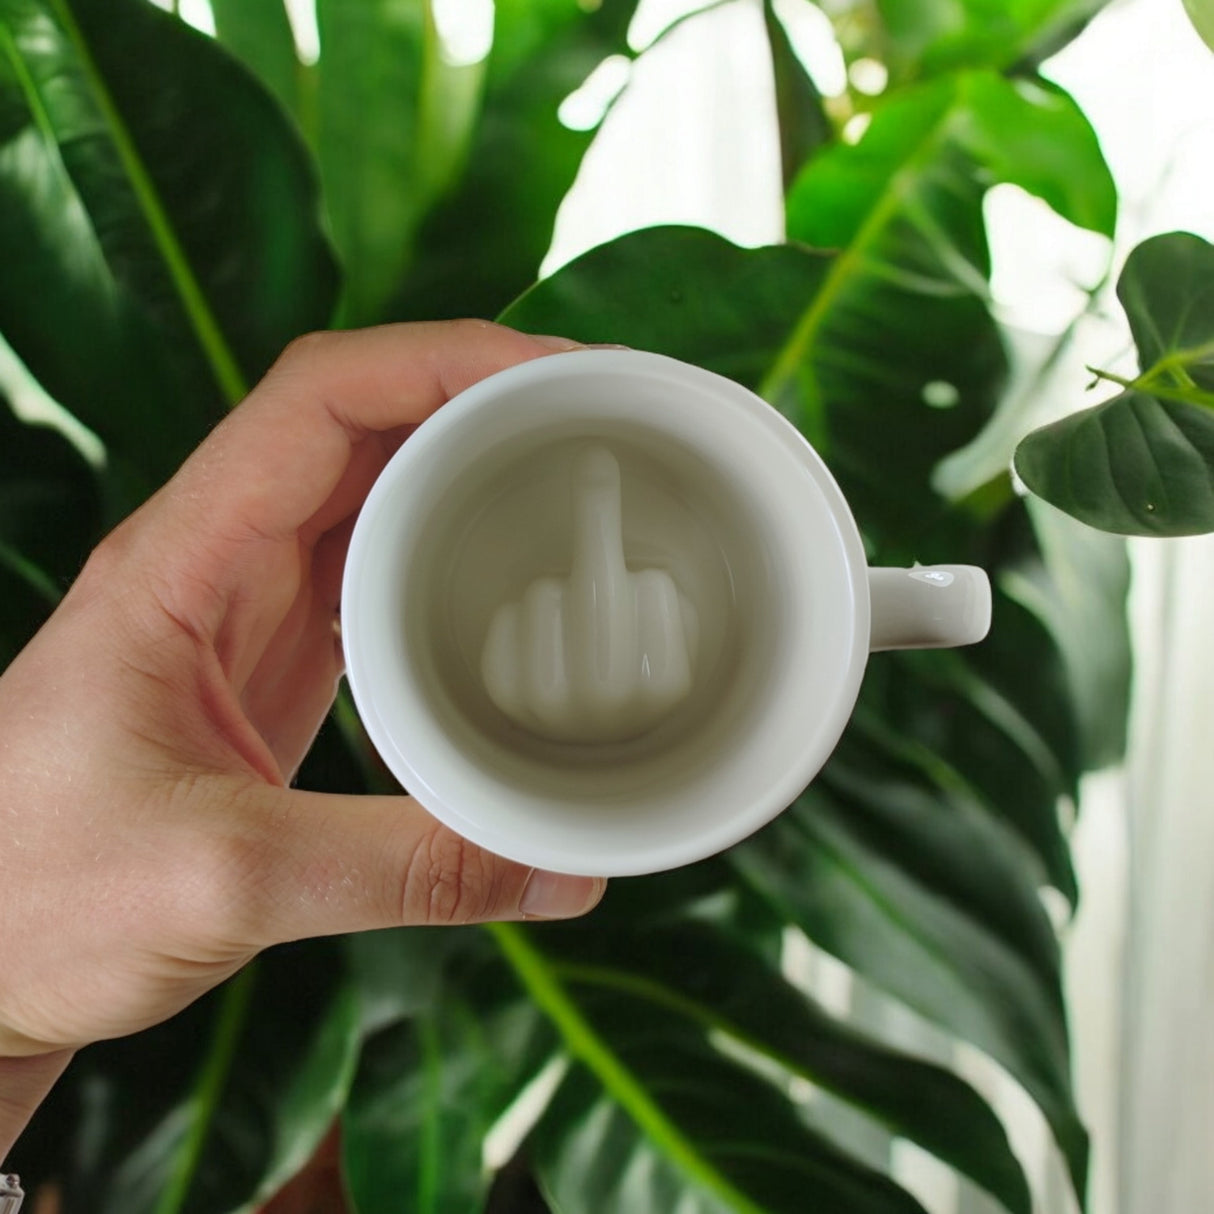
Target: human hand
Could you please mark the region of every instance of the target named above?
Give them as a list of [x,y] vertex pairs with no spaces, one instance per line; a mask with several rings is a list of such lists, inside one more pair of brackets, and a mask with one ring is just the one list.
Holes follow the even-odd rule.
[[[166,486],[101,544],[50,621],[0,678],[0,1058],[26,1074],[34,1058],[138,1030],[173,1014],[277,941],[397,925],[566,916],[586,911],[602,895],[602,881],[537,872],[484,852],[433,821],[410,797],[324,796],[288,787],[332,700],[343,665],[335,628],[346,545],[361,501],[389,457],[414,426],[454,394],[492,372],[575,343],[533,338],[488,323],[468,321],[317,335],[297,342]],[[0,1158],[6,1148],[0,1090]]]

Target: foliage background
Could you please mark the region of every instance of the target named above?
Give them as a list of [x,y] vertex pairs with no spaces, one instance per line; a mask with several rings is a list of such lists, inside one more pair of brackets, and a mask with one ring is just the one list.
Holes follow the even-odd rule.
[[[776,76],[791,238],[834,254],[788,246],[746,251],[687,228],[643,232],[582,258],[510,306],[513,324],[675,352],[756,385],[820,444],[861,512],[875,560],[975,558],[993,567],[1001,593],[993,642],[966,655],[918,655],[875,664],[855,726],[822,782],[770,832],[717,864],[618,888],[593,924],[563,930],[393,934],[282,950],[168,1027],[85,1055],[30,1134],[31,1176],[59,1176],[70,1208],[242,1209],[268,1195],[300,1165],[341,1108],[347,1185],[358,1208],[481,1209],[493,1179],[482,1166],[482,1137],[529,1079],[543,1072],[559,1086],[506,1178],[533,1174],[554,1210],[797,1209],[917,1209],[911,1198],[881,1178],[890,1156],[834,1098],[959,1168],[1014,1210],[1028,1208],[1024,1178],[988,1108],[963,1081],[844,1026],[782,976],[795,942],[809,937],[947,1029],[984,1047],[1027,1087],[1051,1123],[1081,1193],[1087,1149],[1072,1101],[1057,948],[1036,887],[1076,892],[1056,799],[1074,796],[1080,772],[1119,754],[1125,722],[1124,566],[1116,548],[1027,509],[981,446],[959,455],[1003,401],[1013,339],[992,315],[982,199],[993,182],[1016,182],[1077,223],[1111,235],[1115,192],[1088,125],[1066,95],[1034,78],[1035,64],[1089,15],[1085,5],[957,6],[933,14],[893,2],[834,11],[848,57],[886,63],[891,81],[877,98],[853,89],[824,106],[773,8],[761,8]],[[591,136],[561,128],[554,109],[608,52],[628,56],[629,4],[498,3],[494,53],[479,66],[447,63],[429,5],[320,5],[321,63],[298,66],[277,4],[215,5],[221,37],[257,73],[294,123],[217,48],[132,0],[114,6],[6,1],[0,8],[0,58],[1,330],[43,385],[105,445],[99,472],[46,430],[12,422],[2,454],[10,645],[34,624],[99,528],[145,494],[293,332],[325,323],[499,311],[536,276],[559,204]],[[306,778],[318,786],[374,780],[347,714],[324,738]],[[1107,591],[1078,603],[1064,592],[1077,568]],[[319,168],[325,230],[318,229],[310,158]],[[500,1178],[490,1203],[522,1208]],[[1075,641],[1103,635],[1096,655]]]

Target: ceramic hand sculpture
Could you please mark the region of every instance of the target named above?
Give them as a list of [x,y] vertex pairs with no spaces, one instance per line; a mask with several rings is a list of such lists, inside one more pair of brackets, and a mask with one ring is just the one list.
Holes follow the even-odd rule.
[[632,573],[625,563],[620,466],[608,448],[595,444],[577,455],[572,472],[573,552],[568,578],[537,577],[519,600],[501,605],[492,618],[482,657],[482,677],[491,699],[514,723],[550,740],[590,744],[616,742],[640,735],[659,723],[692,689],[698,627],[696,611],[665,570],[649,567]]

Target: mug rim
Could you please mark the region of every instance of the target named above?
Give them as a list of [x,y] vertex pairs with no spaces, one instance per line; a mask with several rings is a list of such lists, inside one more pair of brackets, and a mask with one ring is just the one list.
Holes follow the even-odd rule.
[[[365,500],[350,541],[342,585],[342,637],[348,683],[370,739],[393,774],[430,813],[471,841],[522,863],[554,870],[608,876],[633,875],[676,867],[717,853],[753,833],[794,801],[829,757],[854,707],[868,654],[869,603],[866,559],[856,522],[832,474],[802,433],[751,390],[711,371],[662,355],[633,350],[584,349],[543,356],[497,372],[462,391],[417,428],[389,461]],[[419,739],[402,738],[396,707],[384,704],[381,681],[384,658],[365,623],[365,580],[376,563],[376,522],[382,512],[411,501],[415,516],[400,525],[414,534],[424,525],[424,513],[415,507],[433,503],[442,478],[427,462],[493,401],[544,384],[573,383],[588,375],[600,378],[662,380],[677,392],[719,396],[743,411],[768,443],[776,443],[811,476],[814,492],[823,499],[847,574],[851,627],[848,645],[838,654],[839,672],[830,708],[821,713],[783,772],[715,827],[658,845],[641,843],[608,855],[600,840],[580,846],[556,845],[534,836],[519,839],[476,818],[452,791],[454,774],[446,779],[425,740],[424,709],[417,700],[410,708]],[[732,436],[703,438],[704,444],[727,449]]]

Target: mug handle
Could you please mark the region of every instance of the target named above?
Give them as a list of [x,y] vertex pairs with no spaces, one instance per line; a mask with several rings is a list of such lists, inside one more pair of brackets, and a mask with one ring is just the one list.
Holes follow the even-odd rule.
[[908,568],[872,568],[868,570],[871,610],[870,653],[886,650],[954,647],[976,643],[986,636],[991,622],[991,591],[988,577],[982,569],[966,565],[931,565]]

